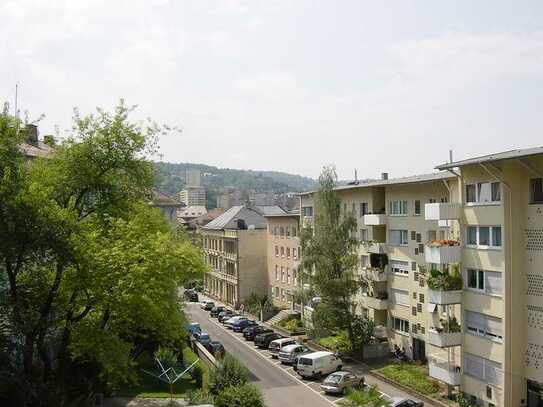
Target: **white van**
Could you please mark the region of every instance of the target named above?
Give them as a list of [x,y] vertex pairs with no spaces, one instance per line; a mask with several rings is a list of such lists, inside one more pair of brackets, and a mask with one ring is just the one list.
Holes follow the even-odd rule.
[[301,377],[316,377],[329,374],[338,370],[341,370],[343,361],[332,352],[318,351],[298,357],[297,372]]
[[283,347],[287,346],[288,345],[296,344],[296,340],[293,338],[279,338],[281,339],[272,340],[274,341],[270,342],[269,348],[272,358],[278,358],[279,353]]

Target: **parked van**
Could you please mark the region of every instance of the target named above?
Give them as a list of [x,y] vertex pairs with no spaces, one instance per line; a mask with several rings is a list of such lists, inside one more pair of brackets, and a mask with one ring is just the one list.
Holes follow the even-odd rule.
[[321,351],[311,353],[299,357],[297,364],[297,373],[304,378],[311,377],[319,377],[323,375],[326,375],[341,369],[343,364],[340,358],[331,352]]
[[294,344],[296,343],[295,339],[291,338],[280,338],[282,339],[277,339],[270,342],[269,348],[272,358],[276,359],[279,355],[279,353],[283,347]]

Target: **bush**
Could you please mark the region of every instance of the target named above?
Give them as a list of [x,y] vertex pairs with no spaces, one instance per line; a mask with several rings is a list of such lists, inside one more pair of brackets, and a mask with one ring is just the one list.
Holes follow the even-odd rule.
[[227,387],[222,391],[219,394],[215,399],[215,407],[265,407],[263,397],[259,389],[255,386],[251,384],[243,384],[245,385]]
[[[191,376],[195,380],[198,387],[203,388],[207,387],[210,381],[210,372],[208,366],[203,363],[205,362],[199,361],[193,368],[190,372]],[[194,363],[198,358],[194,352],[188,347],[184,347],[182,352],[183,356],[183,364],[187,367]]]
[[348,335],[346,331],[340,331],[338,334],[326,337],[320,338],[317,341],[318,344],[328,349],[333,352],[344,353],[348,353],[351,349],[351,345],[349,341]]
[[448,291],[457,290],[461,290],[463,287],[463,281],[460,273],[450,274],[446,271],[442,272],[436,269],[432,269],[430,272],[430,275],[427,282],[429,288],[433,290]]
[[386,377],[400,384],[413,389],[421,393],[426,395],[435,393],[439,391],[439,385],[434,381],[430,380],[428,376],[424,373],[423,367],[418,367],[412,364],[406,363],[399,364],[389,365],[377,371]]
[[303,327],[303,324],[299,317],[300,316],[289,316],[289,317],[280,321],[278,325],[284,329],[291,332],[296,332],[300,331]]
[[218,394],[228,387],[244,385],[248,380],[248,369],[240,363],[237,359],[227,353],[224,358],[219,362],[215,370],[212,372],[210,380],[210,392],[215,395]]
[[214,399],[213,395],[206,390],[202,389],[199,389],[189,393],[188,396],[189,405],[212,404],[214,403]]

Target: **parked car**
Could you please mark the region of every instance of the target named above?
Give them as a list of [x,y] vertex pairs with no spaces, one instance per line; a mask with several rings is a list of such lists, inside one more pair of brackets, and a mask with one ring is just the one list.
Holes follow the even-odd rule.
[[215,308],[215,303],[212,301],[204,301],[201,306],[201,308],[207,311],[210,311],[214,306]]
[[303,345],[297,344],[292,344],[283,347],[280,351],[278,357],[280,361],[284,364],[293,364],[297,357],[303,354],[310,353],[311,351]]
[[235,315],[234,314],[233,311],[229,310],[225,310],[225,311],[220,312],[218,317],[218,321],[222,323],[224,321],[227,319],[228,319]]
[[223,322],[227,329],[232,329],[234,324],[235,323],[241,320],[245,320],[249,318],[242,316],[237,315],[239,316],[234,316],[227,320]]
[[296,340],[293,338],[282,338],[271,341],[269,345],[269,348],[272,358],[277,359],[282,348],[288,345],[296,344]]
[[340,358],[335,355],[334,353],[325,351],[318,351],[301,356],[298,360],[297,367],[297,373],[304,378],[311,377],[320,377],[342,369],[343,363]]
[[232,329],[235,332],[242,332],[244,329],[248,327],[257,325],[256,321],[247,319],[241,319],[243,320],[239,320],[233,324]]
[[256,335],[255,339],[254,341],[256,346],[262,349],[266,349],[268,348],[271,341],[282,338],[283,337],[279,334],[272,331],[272,332],[263,333]]
[[225,355],[225,351],[224,347],[221,342],[217,341],[210,341],[210,342],[206,347],[209,352],[217,359],[217,358],[221,358]]
[[193,290],[189,289],[184,291],[184,296],[187,301],[194,302],[198,302],[198,293]]
[[186,331],[191,335],[192,335],[196,332],[200,332],[201,330],[200,324],[196,322],[194,322],[187,324],[185,327]]
[[275,332],[271,329],[263,326],[258,326],[258,325],[254,327],[249,327],[243,334],[245,339],[248,341],[254,341],[256,336],[260,334]]
[[200,343],[204,346],[206,346],[211,342],[211,338],[208,333],[202,332],[198,332],[194,333],[194,338]]
[[410,399],[399,397],[393,397],[391,401],[391,407],[423,407],[424,403],[422,402],[414,401]]
[[225,310],[225,307],[223,306],[216,306],[211,309],[210,314],[211,317],[218,317],[219,313]]
[[359,388],[364,385],[364,377],[358,376],[352,372],[348,371],[339,371],[331,374],[326,377],[321,384],[321,388],[325,393],[340,394],[345,394],[347,391],[349,389],[358,387]]

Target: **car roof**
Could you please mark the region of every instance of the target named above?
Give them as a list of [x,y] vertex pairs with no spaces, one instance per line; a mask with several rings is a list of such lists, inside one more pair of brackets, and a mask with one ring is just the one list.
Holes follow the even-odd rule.
[[344,370],[340,371],[338,371],[331,373],[334,374],[335,374],[343,376],[349,374],[353,374],[354,376],[354,373],[350,371]]
[[284,347],[283,346],[283,350],[288,351],[290,351],[298,347],[300,347],[304,345],[296,344],[291,344],[289,345],[288,345]]
[[317,351],[305,355],[302,357],[310,359],[315,359],[326,356],[330,355],[334,355],[333,354],[332,352],[322,351]]
[[282,338],[277,339],[273,342],[282,343],[288,341],[293,341],[296,339],[288,337],[284,337]]

